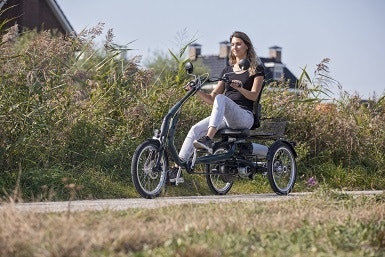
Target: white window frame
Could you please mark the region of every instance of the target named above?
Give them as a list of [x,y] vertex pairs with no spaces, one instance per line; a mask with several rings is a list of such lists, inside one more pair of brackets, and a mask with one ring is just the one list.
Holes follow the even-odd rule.
[[273,68],[273,79],[279,81],[281,81],[283,78],[284,71],[284,67],[281,65],[275,65]]
[[264,64],[266,66],[264,67],[272,68],[273,72],[273,80],[280,81],[282,81],[284,77],[284,69],[285,65],[280,63],[269,62]]

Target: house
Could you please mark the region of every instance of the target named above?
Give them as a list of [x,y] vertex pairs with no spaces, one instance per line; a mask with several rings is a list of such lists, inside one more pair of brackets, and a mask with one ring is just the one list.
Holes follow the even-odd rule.
[[[274,46],[269,48],[269,58],[260,57],[261,60],[265,67],[266,78],[264,79],[267,83],[275,81],[279,81],[288,80],[290,88],[296,88],[297,79],[291,71],[282,62],[282,48],[278,46]],[[219,51],[218,55],[201,55],[202,45],[195,43],[190,45],[188,51],[189,56],[190,60],[195,61],[200,61],[209,69],[209,73],[215,76],[219,76],[222,71],[228,64],[228,57],[230,50],[230,42],[226,41],[219,42]]]
[[21,32],[24,28],[30,29],[37,29],[37,31],[46,30],[50,30],[57,31],[63,34],[68,34],[74,32],[74,30],[61,9],[55,0],[0,0],[0,10],[4,12],[0,17],[0,23],[7,19],[9,21],[2,27],[5,29],[17,24]]

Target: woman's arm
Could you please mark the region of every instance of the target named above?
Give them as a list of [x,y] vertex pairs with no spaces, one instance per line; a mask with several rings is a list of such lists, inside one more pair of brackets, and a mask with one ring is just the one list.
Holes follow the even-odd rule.
[[200,90],[197,93],[198,96],[206,103],[210,105],[212,105],[216,96],[216,95],[224,93],[225,85],[223,81],[219,81],[217,85],[212,91],[210,94],[204,92]]

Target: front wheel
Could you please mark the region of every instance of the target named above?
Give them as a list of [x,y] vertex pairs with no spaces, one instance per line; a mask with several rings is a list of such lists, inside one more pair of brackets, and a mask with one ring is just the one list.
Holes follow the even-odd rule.
[[280,195],[288,195],[294,186],[296,179],[297,170],[296,166],[295,153],[292,147],[287,143],[280,141],[276,141],[270,148],[268,156],[267,169],[267,173],[269,182],[274,192]]
[[154,140],[149,140],[144,142],[140,145],[136,149],[132,158],[131,169],[131,174],[133,183],[137,191],[142,197],[147,198],[154,198],[160,195],[164,187],[167,180],[167,172],[168,162],[167,157],[163,153],[159,159],[160,154],[159,149],[159,142]]

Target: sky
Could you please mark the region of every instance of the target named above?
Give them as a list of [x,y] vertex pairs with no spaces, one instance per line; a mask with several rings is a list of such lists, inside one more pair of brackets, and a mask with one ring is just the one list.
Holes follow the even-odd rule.
[[[202,55],[219,54],[219,42],[228,40],[233,31],[239,30],[249,35],[259,57],[268,57],[270,46],[282,46],[282,61],[298,78],[304,67],[312,77],[317,64],[325,58],[330,58],[329,66],[330,76],[341,84],[343,90],[351,94],[358,94],[363,98],[379,97],[385,94],[385,80],[381,74],[385,73],[385,0],[274,0],[270,1],[250,0],[236,1],[232,0],[196,0],[192,1],[176,0],[66,0],[56,0],[62,10],[76,32],[94,27],[99,23],[104,23],[104,32],[113,29],[115,43],[133,48],[128,54],[132,56],[142,55],[143,64],[158,52],[167,54],[168,50],[177,51],[181,45],[191,39],[202,45]],[[334,92],[337,99],[339,90],[337,86],[331,86],[330,90]],[[104,35],[98,40],[103,41]]]

